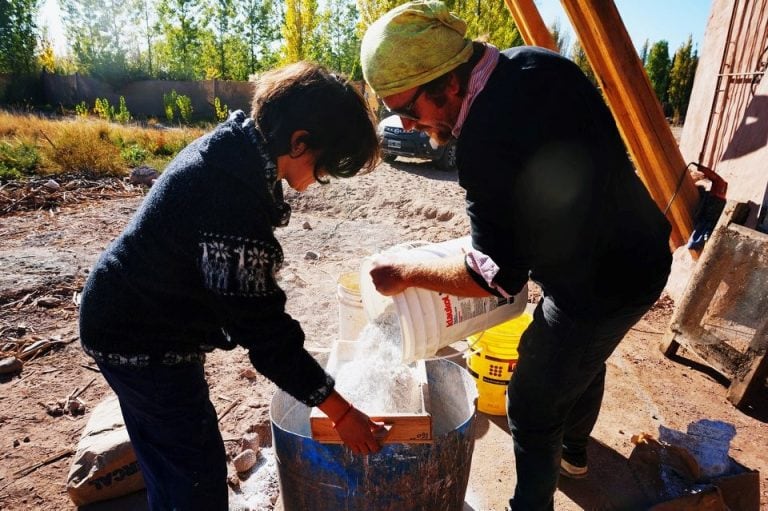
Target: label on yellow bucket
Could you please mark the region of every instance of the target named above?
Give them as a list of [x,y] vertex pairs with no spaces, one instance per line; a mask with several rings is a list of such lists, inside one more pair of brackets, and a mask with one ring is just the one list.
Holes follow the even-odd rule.
[[507,386],[518,360],[506,360],[486,355],[472,348],[472,353],[467,361],[468,371],[476,381],[478,392],[478,409],[482,412],[494,415],[506,415],[506,394]]
[[471,345],[470,356],[467,360],[468,371],[475,379],[478,391],[478,409],[482,412],[494,415],[506,415],[506,396],[507,386],[514,372],[517,362],[517,349],[521,335],[532,321],[532,317],[528,314],[524,314],[519,317],[487,330],[468,339]]

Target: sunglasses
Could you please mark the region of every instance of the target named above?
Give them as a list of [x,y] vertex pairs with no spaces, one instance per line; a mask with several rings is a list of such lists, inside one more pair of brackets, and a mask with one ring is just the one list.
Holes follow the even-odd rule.
[[398,108],[390,108],[385,105],[385,107],[389,113],[394,114],[402,118],[403,118],[415,121],[419,121],[420,117],[415,113],[414,108],[416,102],[421,95],[424,91],[424,86],[419,86],[416,92],[411,99],[408,104],[402,107]]

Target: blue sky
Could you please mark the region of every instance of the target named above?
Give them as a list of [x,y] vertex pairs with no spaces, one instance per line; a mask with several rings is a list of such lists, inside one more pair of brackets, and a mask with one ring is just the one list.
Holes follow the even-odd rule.
[[[649,39],[651,43],[663,39],[669,42],[670,57],[678,47],[685,43],[689,34],[693,36],[694,45],[701,48],[707,21],[711,7],[711,0],[615,0],[616,5],[633,42],[638,49],[642,47],[645,40]],[[64,38],[61,27],[57,0],[43,0],[41,6],[40,21],[48,26],[57,52],[63,52]],[[560,20],[561,27],[568,30],[571,44],[575,37],[560,0],[534,0],[543,19],[548,26],[556,19]]]
[[[668,40],[671,57],[675,50],[687,41],[688,36],[692,34],[694,46],[700,50],[703,42],[707,22],[712,4],[712,0],[613,0],[636,48],[640,49],[647,38],[652,43],[661,40]],[[570,43],[574,43],[575,35],[560,0],[534,0],[545,23],[549,26],[555,19],[559,19],[562,28],[567,27],[570,34]]]

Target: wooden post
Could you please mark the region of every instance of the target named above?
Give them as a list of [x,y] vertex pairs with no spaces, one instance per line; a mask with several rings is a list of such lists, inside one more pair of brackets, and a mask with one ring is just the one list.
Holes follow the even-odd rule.
[[505,0],[506,6],[511,13],[520,32],[526,44],[536,46],[543,47],[554,51],[558,51],[553,37],[540,15],[533,1],[534,0]]
[[686,243],[693,229],[693,215],[699,201],[699,196],[676,142],[626,29],[612,0],[561,0],[596,76],[626,144],[642,179],[659,208],[664,211],[672,226],[670,244],[673,249]]

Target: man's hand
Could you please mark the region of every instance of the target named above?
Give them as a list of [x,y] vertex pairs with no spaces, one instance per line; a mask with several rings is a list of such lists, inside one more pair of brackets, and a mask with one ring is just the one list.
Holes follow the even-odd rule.
[[410,286],[406,277],[406,263],[398,263],[386,258],[381,258],[374,261],[370,274],[374,284],[378,292],[385,296],[391,296],[402,292]]

